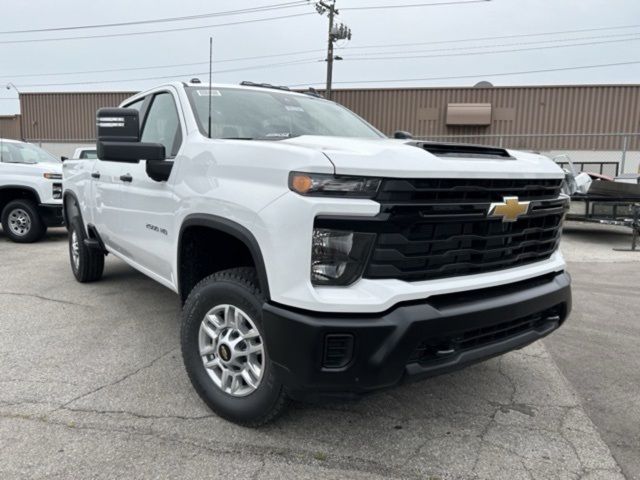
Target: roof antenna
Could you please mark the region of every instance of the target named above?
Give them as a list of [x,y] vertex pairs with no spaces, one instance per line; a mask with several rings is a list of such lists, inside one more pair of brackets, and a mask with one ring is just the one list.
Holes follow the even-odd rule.
[[212,139],[211,138],[211,120],[212,114],[211,116],[212,108],[212,70],[213,44],[213,40],[210,36],[210,47],[209,70],[209,79],[208,112],[208,138]]

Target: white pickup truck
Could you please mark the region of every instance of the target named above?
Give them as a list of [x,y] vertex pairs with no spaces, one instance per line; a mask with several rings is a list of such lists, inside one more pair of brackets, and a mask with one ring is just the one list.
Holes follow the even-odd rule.
[[269,86],[208,86],[194,82],[167,84],[133,96],[119,107],[97,111],[98,160],[66,161],[63,168],[64,206],[70,229],[69,249],[73,273],[80,282],[95,281],[102,276],[105,255],[110,253],[177,293],[183,301],[181,340],[185,368],[198,394],[220,416],[245,425],[259,425],[275,417],[291,398],[354,396],[446,372],[522,347],[554,331],[566,320],[571,308],[570,281],[558,245],[568,200],[561,192],[564,172],[545,156],[495,148],[388,138],[346,108],[312,94],[296,93]]
[[0,139],[0,213],[4,235],[13,241],[20,243],[29,243],[37,241],[43,237],[49,227],[62,225],[62,172],[61,161],[37,146],[23,142],[5,139]]

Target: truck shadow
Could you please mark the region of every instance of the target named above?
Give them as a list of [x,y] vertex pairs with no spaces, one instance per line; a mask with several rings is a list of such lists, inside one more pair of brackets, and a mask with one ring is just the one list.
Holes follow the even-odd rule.
[[[66,241],[68,234],[66,228],[62,227],[48,229],[46,234],[43,239],[35,243],[50,243],[62,241]],[[0,242],[8,242],[15,243],[10,240],[4,232],[2,227],[0,225]]]

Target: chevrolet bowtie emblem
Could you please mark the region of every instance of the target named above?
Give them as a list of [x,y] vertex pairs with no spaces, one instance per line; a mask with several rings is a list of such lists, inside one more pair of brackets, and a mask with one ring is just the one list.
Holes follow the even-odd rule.
[[491,203],[488,213],[488,217],[501,217],[503,222],[515,222],[518,218],[520,216],[528,213],[530,205],[530,201],[522,202],[519,201],[518,197],[504,197],[504,202]]

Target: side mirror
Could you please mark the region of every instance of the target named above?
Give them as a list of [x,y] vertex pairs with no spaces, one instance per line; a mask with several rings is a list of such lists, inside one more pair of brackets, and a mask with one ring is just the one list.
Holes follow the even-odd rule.
[[66,162],[64,161],[68,160],[68,157],[64,156],[62,156],[60,157],[61,161],[62,162]]
[[411,139],[414,137],[413,136],[410,132],[402,131],[399,130],[394,132],[393,138],[398,139]]
[[153,161],[165,160],[166,156],[165,149],[162,144],[140,142],[139,119],[139,113],[136,109],[114,108],[103,108],[98,110],[96,119],[97,133],[97,156],[100,160],[135,163],[143,159]]

